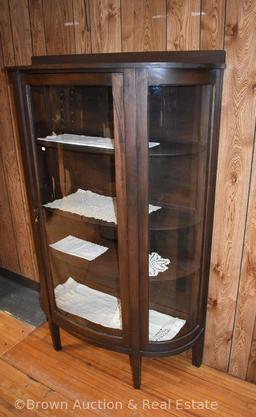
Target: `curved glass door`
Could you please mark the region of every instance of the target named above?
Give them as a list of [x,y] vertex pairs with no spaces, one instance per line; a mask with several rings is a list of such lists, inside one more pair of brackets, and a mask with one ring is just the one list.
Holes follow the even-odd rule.
[[[120,206],[117,197],[117,176],[122,175],[116,171],[117,142],[115,112],[113,104],[113,89],[111,75],[106,85],[98,85],[92,81],[87,85],[82,83],[84,75],[80,75],[78,83],[68,83],[68,76],[63,84],[48,84],[46,79],[44,85],[30,85],[31,106],[34,124],[34,147],[36,151],[38,170],[41,204],[51,276],[50,281],[57,311],[74,322],[97,331],[121,336],[123,327],[120,282],[122,263],[120,257],[119,235],[123,230],[119,231]],[[104,76],[100,76],[101,84],[105,81]]]
[[169,341],[189,331],[197,324],[198,310],[198,303],[201,275],[201,265],[202,237],[207,179],[207,166],[209,131],[211,112],[212,85],[153,85],[148,87],[148,141],[155,144],[149,151],[149,203],[156,208],[149,214],[149,342]]

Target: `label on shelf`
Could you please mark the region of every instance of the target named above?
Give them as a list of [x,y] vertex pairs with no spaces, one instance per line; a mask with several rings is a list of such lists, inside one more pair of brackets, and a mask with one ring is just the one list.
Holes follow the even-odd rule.
[[82,258],[91,261],[95,259],[107,251],[110,248],[96,244],[92,242],[88,241],[70,235],[54,243],[49,245],[51,247],[56,250],[66,253],[70,255]]

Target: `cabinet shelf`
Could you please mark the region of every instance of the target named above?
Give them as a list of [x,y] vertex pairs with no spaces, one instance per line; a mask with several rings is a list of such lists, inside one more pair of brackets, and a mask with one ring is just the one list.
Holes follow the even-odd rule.
[[[178,279],[184,278],[189,276],[196,272],[200,269],[200,263],[193,260],[184,260],[172,261],[171,259],[171,263],[168,265],[168,269],[165,271],[160,273],[155,277],[149,277],[151,283],[159,283],[163,281],[174,281]],[[164,254],[162,256],[165,258]]]
[[[182,212],[175,208],[162,208],[161,210],[151,213],[149,217],[149,228],[151,232],[158,231],[173,231],[185,228],[194,226],[200,223],[200,218],[196,214],[184,211]],[[42,207],[48,212],[65,218],[84,222],[101,226],[108,226],[106,227],[117,229],[117,224],[113,222],[109,222],[91,217],[88,217],[66,211],[61,210],[48,207]]]
[[76,257],[66,253],[58,251],[52,248],[51,248],[50,252],[53,259],[53,263],[58,264],[57,270],[60,271],[62,267],[67,274],[76,276],[77,280],[82,283],[87,283],[90,287],[114,296],[118,296],[119,292],[119,282],[118,259],[116,245],[108,241],[104,244],[109,247],[108,251],[92,261],[88,261],[84,259]]
[[[43,147],[57,148],[60,149],[92,153],[107,154],[114,155],[114,140],[110,138],[101,137],[95,136],[90,136],[71,134],[65,134],[61,135],[51,136],[47,136],[44,138],[37,138],[37,144]],[[154,148],[159,146],[159,142],[149,141],[149,149]]]
[[149,154],[149,156],[153,158],[156,157],[173,157],[186,156],[199,154],[207,149],[205,146],[198,144],[188,144],[176,142],[169,142],[163,143],[163,141],[160,145],[154,148],[150,149]]
[[[182,210],[177,207],[173,207],[169,206],[170,207],[164,207],[159,210],[154,212],[150,214],[149,219],[149,229],[152,231],[172,231],[184,228],[193,226],[200,223],[200,219],[194,211],[190,210]],[[160,202],[159,205],[163,205]]]
[[[154,157],[173,157],[193,155],[197,154],[206,150],[206,147],[202,145],[194,143],[194,144],[174,142],[169,142],[161,143],[153,140],[149,142],[149,156],[153,158]],[[79,142],[78,140],[73,142],[66,142],[59,140],[53,139],[51,140],[49,136],[45,138],[37,138],[36,144],[40,146],[46,148],[50,148],[68,150],[96,154],[115,155],[114,146],[110,147],[104,147],[93,145],[92,141],[89,146]],[[98,137],[95,136],[95,142],[97,142]],[[72,135],[75,136],[81,136],[79,135]]]
[[117,228],[117,224],[113,222],[109,222],[91,217],[88,217],[74,213],[53,208],[43,206],[43,209],[50,213],[60,216],[61,216],[68,219],[80,221],[84,222],[101,226],[106,226],[112,228]]

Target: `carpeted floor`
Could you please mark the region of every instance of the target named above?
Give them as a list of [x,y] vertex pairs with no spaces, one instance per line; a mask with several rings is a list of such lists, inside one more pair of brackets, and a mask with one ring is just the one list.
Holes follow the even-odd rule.
[[33,325],[33,326],[37,326],[44,322],[46,318],[40,307],[39,298],[39,293],[35,290],[28,288],[21,284],[17,282],[7,278],[0,276],[0,310],[8,312],[17,318],[27,322]]

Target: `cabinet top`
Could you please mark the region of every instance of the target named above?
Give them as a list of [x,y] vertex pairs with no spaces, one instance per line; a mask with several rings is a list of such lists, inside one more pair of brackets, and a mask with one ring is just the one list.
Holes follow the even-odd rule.
[[64,55],[32,56],[32,65],[26,66],[8,67],[8,70],[37,70],[51,68],[49,69],[101,68],[133,68],[147,66],[157,66],[175,68],[221,68],[225,67],[225,50],[220,50],[216,51],[180,51],[160,52],[156,51],[152,52],[133,52],[117,53]]

